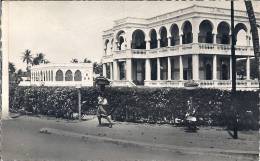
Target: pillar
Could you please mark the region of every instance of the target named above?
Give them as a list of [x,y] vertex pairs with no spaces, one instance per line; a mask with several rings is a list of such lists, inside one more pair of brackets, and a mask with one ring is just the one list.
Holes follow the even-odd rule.
[[161,80],[160,77],[160,71],[161,73],[160,68],[160,58],[157,58],[157,80]]
[[250,80],[250,57],[247,57],[246,66],[246,72],[247,70],[246,75],[246,79],[249,80]]
[[106,74],[106,63],[103,63],[103,76],[106,77],[107,77]]
[[160,48],[160,38],[159,40],[158,38],[157,43],[158,48]]
[[199,55],[197,54],[193,54],[192,57],[192,76],[193,80],[199,80]]
[[113,62],[108,63],[111,65],[109,65],[110,67],[110,79],[113,80]]
[[168,80],[171,80],[171,57],[168,57]]
[[151,79],[151,70],[150,59],[146,59],[145,66],[145,79],[146,81],[150,81]]
[[168,45],[170,48],[171,44],[171,37],[168,37]]
[[230,68],[230,80],[232,80],[232,56],[230,56],[230,64],[229,62]]
[[197,18],[193,18],[192,21],[192,32],[193,36],[191,37],[193,37],[193,41],[191,42],[195,43],[198,43],[198,35],[200,31],[199,30],[200,23],[201,21]]
[[114,76],[114,80],[118,80],[119,79],[118,76],[118,62],[117,61],[113,61],[113,70]]
[[132,81],[132,59],[127,59],[126,62],[126,80],[131,81]]
[[180,45],[184,44],[182,42],[182,35],[183,37],[182,33],[180,36],[179,34],[180,39],[179,42],[180,40],[179,45]]
[[146,41],[146,50],[150,50],[150,41]]
[[217,55],[213,55],[213,80],[217,80]]
[[54,70],[53,73],[53,81],[56,81],[56,72],[58,71]]
[[216,34],[214,33],[211,35],[213,36],[212,40],[212,44],[215,44],[216,42]]
[[9,20],[8,21],[9,13],[9,3],[5,3],[6,7],[3,7],[3,11],[2,12],[6,13],[6,16],[3,16],[1,20],[0,20],[2,24],[0,27],[1,27],[0,31],[4,31],[0,36],[0,37],[2,41],[2,49],[0,49],[0,54],[2,54],[2,64],[1,62],[2,68],[2,108],[2,112],[1,119],[8,119],[9,117],[9,59],[8,55],[9,51],[9,46],[7,40],[9,39],[8,35],[9,35],[8,33],[10,25],[8,24]]
[[180,69],[179,74],[180,74],[179,79],[182,80],[183,80],[183,65],[182,56],[179,56],[179,71]]

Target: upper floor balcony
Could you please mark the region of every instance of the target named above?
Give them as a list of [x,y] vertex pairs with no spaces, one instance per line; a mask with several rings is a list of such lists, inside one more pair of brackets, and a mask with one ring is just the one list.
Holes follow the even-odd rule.
[[[231,55],[231,47],[230,45],[220,44],[197,43],[192,43],[190,44],[186,44],[167,47],[158,48],[152,49],[146,50],[148,49],[132,49],[118,50],[113,52],[113,54],[104,56],[103,59],[106,63],[106,60],[111,61],[108,59],[115,59],[136,58],[155,58],[160,57],[177,56],[181,55],[198,54],[205,54],[209,55],[213,54],[220,55]],[[236,55],[239,56],[254,56],[253,47],[251,46],[236,46]]]

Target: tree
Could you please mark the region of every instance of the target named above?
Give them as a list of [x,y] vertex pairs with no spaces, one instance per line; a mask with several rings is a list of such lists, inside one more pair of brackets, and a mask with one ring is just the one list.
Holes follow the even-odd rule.
[[9,63],[9,74],[14,74],[16,70],[16,68],[14,64],[10,62]]
[[83,62],[86,63],[91,63],[92,61],[86,58],[85,58]]
[[47,61],[45,58],[45,55],[42,53],[38,53],[34,59],[33,57],[33,65],[38,65]]
[[102,74],[103,68],[102,63],[100,63],[94,62],[93,65],[93,70],[95,74]]
[[78,63],[78,59],[74,58],[71,60],[71,63]]
[[[257,67],[258,71],[258,80],[260,80],[260,64],[259,59],[260,53],[259,38],[257,26],[256,22],[256,18],[255,18],[253,6],[251,0],[244,0],[245,5],[248,16],[251,29],[253,43],[254,53],[255,59],[258,65],[257,64],[258,68]],[[260,88],[260,84],[259,82],[259,86]]]
[[31,51],[28,49],[26,49],[24,53],[23,51],[23,57],[22,55],[23,62],[26,62],[27,66],[26,70],[28,71],[29,70],[28,65],[32,63],[32,58]]

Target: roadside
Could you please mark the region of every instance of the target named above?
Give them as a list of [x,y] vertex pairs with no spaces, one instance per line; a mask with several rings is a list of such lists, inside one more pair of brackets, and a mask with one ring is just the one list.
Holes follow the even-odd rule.
[[[33,130],[33,134],[43,137],[49,136],[66,137],[77,139],[82,142],[91,141],[97,143],[107,144],[110,146],[119,146],[128,149],[143,149],[158,150],[165,154],[170,152],[176,155],[177,151],[186,156],[195,155],[201,155],[199,160],[203,160],[203,156],[207,153],[213,158],[225,157],[230,159],[247,160],[256,159],[258,152],[258,131],[239,132],[239,140],[234,140],[223,128],[215,127],[214,128],[208,127],[201,127],[197,133],[186,133],[182,127],[174,127],[170,125],[160,125],[140,124],[121,122],[115,122],[113,128],[111,129],[106,126],[97,126],[97,121],[95,117],[89,117],[87,121],[78,122],[80,121],[55,120],[55,118],[41,117],[22,116],[10,120],[4,121],[4,133],[5,131],[5,127],[10,128],[11,124],[19,128],[17,123],[22,123],[27,128],[21,129],[23,130],[28,129]],[[40,129],[49,131],[51,134],[40,133]],[[92,146],[93,143],[89,145]]]

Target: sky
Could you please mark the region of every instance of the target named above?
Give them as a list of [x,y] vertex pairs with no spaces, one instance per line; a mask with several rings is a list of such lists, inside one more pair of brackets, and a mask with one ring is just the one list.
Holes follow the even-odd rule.
[[[194,4],[209,6],[214,6],[226,8],[230,8],[230,2],[222,0],[211,1],[192,1],[109,1],[26,1],[3,1],[3,25],[7,25],[7,28],[3,28],[3,32],[8,34],[5,41],[8,42],[8,49],[9,61],[14,63],[17,69],[26,69],[26,64],[22,62],[22,53],[27,49],[31,50],[34,57],[38,53],[43,53],[51,63],[69,63],[73,57],[81,61],[85,58],[95,61],[100,62],[103,52],[102,31],[112,28],[115,20],[127,17],[132,17],[147,18],[176,10],[190,6]],[[235,9],[245,10],[243,1],[235,2]],[[255,9],[260,7],[260,1],[253,3]],[[4,47],[7,44],[3,43]]]

